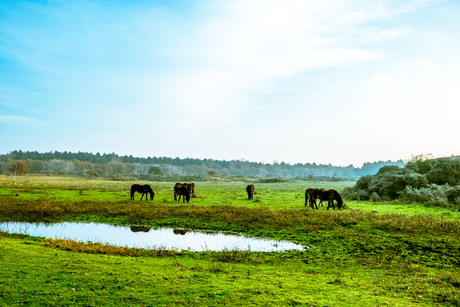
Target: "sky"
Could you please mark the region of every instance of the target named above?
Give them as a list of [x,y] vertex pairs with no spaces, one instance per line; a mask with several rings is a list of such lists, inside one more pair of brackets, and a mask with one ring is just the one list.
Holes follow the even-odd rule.
[[460,91],[460,1],[400,0],[275,0],[107,1],[103,0],[55,1],[4,1],[0,2],[0,155],[16,150],[45,152],[54,151],[115,153],[122,155],[231,160],[243,159],[256,162],[316,163],[359,167],[366,162],[408,159],[413,155],[430,153],[435,157],[460,155],[459,131]]

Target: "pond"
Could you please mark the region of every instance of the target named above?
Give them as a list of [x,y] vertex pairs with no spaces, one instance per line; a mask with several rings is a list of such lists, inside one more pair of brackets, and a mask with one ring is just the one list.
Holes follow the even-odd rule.
[[75,223],[71,222],[53,223],[4,222],[0,222],[0,230],[12,233],[18,233],[49,238],[72,239],[81,242],[106,243],[111,245],[150,249],[156,248],[186,250],[195,252],[206,251],[239,250],[261,251],[266,252],[292,250],[304,250],[305,247],[286,241],[278,241],[267,239],[247,237],[229,233],[167,228],[153,228],[142,226],[115,226],[106,224],[90,223]]

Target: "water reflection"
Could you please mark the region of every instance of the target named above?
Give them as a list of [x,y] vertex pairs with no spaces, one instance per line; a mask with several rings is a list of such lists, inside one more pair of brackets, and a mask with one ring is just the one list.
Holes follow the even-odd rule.
[[152,227],[138,226],[130,226],[130,230],[133,232],[149,232],[151,228]]
[[107,243],[112,245],[142,248],[151,248],[160,247],[170,249],[197,251],[203,251],[208,250],[217,251],[221,251],[225,249],[234,250],[232,249],[270,252],[271,251],[298,250],[303,250],[305,247],[286,241],[279,241],[241,236],[227,233],[179,229],[161,228],[153,228],[142,226],[116,226],[104,224],[90,223],[37,223],[15,222],[5,222],[0,224],[0,230],[6,231],[12,233],[19,233],[50,238],[58,237],[64,239],[71,239],[83,242],[94,242]]
[[179,235],[185,235],[188,231],[189,233],[189,230],[179,229],[174,229],[173,232],[174,234]]

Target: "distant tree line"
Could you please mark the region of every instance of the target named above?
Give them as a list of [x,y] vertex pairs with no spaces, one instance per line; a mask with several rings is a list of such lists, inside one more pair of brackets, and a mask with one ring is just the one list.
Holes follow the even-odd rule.
[[433,159],[430,154],[426,155],[416,155],[407,161],[405,167],[400,167],[396,165],[390,165],[382,167],[376,174],[362,176],[353,187],[344,190],[343,196],[348,198],[357,200],[388,201],[395,200],[422,203],[433,206],[455,206],[460,209],[460,157],[455,156]]
[[391,165],[400,167],[404,166],[404,160],[390,161],[367,162],[361,167],[355,167],[351,164],[346,167],[312,163],[298,163],[293,165],[283,162],[264,163],[258,162],[250,162],[243,159],[228,161],[223,160],[161,157],[146,157],[120,156],[114,153],[107,154],[80,152],[76,153],[68,152],[48,152],[44,153],[16,150],[6,154],[0,155],[0,174],[12,174],[15,165],[20,161],[24,164],[21,169],[23,173],[40,174],[51,174],[112,177],[117,176],[145,176],[149,175],[162,176],[214,176],[225,177],[236,176],[262,178],[269,180],[275,178],[289,179],[294,178],[301,178],[309,180],[327,179],[334,180],[357,179],[364,175],[375,174],[383,166]]

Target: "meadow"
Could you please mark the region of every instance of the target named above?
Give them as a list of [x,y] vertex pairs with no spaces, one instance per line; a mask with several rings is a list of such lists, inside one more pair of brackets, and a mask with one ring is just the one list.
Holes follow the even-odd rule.
[[0,305],[58,306],[71,305],[89,306],[114,305],[139,306],[203,306],[218,305],[241,306],[269,306],[458,306],[460,302],[460,214],[450,209],[428,207],[413,203],[377,203],[345,200],[345,210],[314,210],[304,206],[304,190],[310,187],[332,188],[339,191],[355,182],[312,182],[298,181],[275,183],[254,183],[257,193],[252,201],[247,200],[245,189],[248,182],[196,182],[196,193],[189,204],[173,202],[173,182],[135,182],[151,185],[155,193],[154,201],[139,200],[141,194],[136,194],[136,201],[129,200],[129,188],[134,182],[85,179],[73,177],[20,176],[12,183],[12,177],[0,176],[0,221],[88,221],[112,224],[231,231],[250,236],[287,240],[310,247],[306,250],[266,253],[236,250],[196,252],[134,249],[54,238],[50,239],[0,232]]

